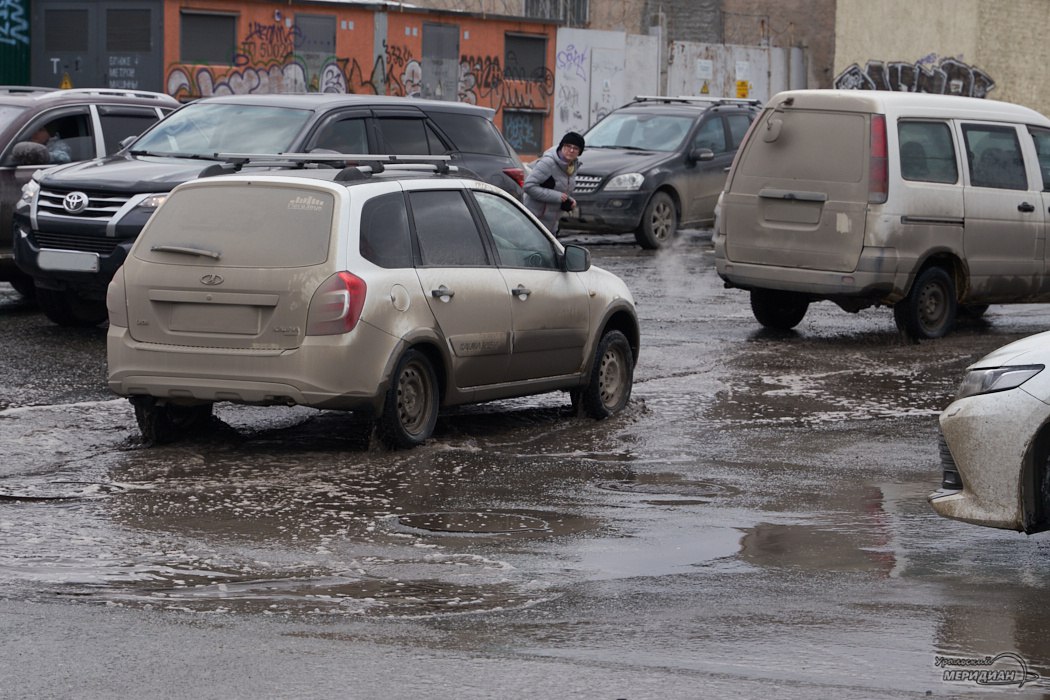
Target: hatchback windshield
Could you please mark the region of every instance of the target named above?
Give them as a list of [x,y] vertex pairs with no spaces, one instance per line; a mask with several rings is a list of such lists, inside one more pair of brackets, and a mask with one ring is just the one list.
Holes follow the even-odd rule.
[[627,113],[618,113],[609,116],[585,134],[586,148],[624,148],[657,151],[676,151],[694,121],[694,117]]
[[205,102],[188,105],[162,121],[132,145],[131,151],[155,154],[169,154],[209,156],[219,153],[276,153],[287,152],[312,114],[311,110],[256,105],[209,103]]

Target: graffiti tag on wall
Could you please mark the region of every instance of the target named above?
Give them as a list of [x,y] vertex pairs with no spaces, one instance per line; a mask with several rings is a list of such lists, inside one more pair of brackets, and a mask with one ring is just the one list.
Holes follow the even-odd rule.
[[990,76],[981,69],[971,66],[956,58],[948,57],[939,59],[931,54],[913,63],[870,60],[863,69],[856,63],[847,68],[835,78],[834,87],[841,89],[885,90],[957,95],[983,98],[995,87],[995,83]]
[[29,45],[29,24],[23,6],[19,0],[0,0],[0,44],[13,45],[18,44]]

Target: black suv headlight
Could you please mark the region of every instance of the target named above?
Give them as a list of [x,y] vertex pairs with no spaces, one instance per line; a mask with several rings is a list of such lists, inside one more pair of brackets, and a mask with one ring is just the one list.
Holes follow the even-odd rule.
[[635,191],[640,190],[644,182],[644,176],[640,173],[625,173],[612,177],[604,187],[604,191]]

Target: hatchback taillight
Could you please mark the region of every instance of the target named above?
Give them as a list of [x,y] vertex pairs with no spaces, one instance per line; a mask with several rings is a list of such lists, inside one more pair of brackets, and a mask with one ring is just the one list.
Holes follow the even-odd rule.
[[366,284],[362,279],[346,271],[333,274],[319,287],[312,297],[308,312],[306,336],[343,334],[352,331],[360,318],[366,295]]
[[524,186],[525,172],[523,168],[504,168],[503,171],[506,175],[512,179],[520,186]]
[[883,203],[887,201],[888,190],[887,139],[885,115],[872,115],[870,125],[869,185],[869,203]]

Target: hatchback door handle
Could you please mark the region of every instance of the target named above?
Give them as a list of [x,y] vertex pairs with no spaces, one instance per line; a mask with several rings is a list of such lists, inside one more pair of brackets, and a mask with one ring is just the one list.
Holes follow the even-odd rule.
[[1017,206],[1018,212],[1029,213],[1035,211],[1035,206],[1027,202],[1023,202]]
[[444,285],[442,285],[436,289],[432,289],[431,293],[433,297],[447,301],[453,297],[454,297],[455,292]]
[[513,295],[519,297],[528,297],[532,293],[530,289],[526,288],[519,284],[515,289],[511,290]]

